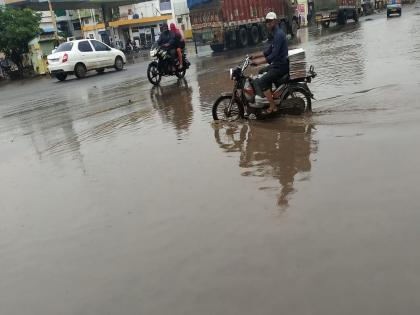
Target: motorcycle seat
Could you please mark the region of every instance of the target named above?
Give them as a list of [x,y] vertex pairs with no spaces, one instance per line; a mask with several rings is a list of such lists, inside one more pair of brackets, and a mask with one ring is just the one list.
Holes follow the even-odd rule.
[[281,77],[277,80],[274,83],[277,88],[281,85],[289,81],[289,74],[285,74],[285,75]]

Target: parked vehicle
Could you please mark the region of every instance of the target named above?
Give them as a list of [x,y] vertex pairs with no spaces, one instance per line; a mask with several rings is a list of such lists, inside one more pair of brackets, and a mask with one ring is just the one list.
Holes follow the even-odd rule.
[[83,39],[63,43],[47,57],[48,61],[48,67],[50,74],[63,82],[69,74],[73,74],[78,78],[84,78],[88,71],[95,70],[99,73],[103,73],[106,68],[114,68],[118,71],[122,70],[126,61],[124,53],[117,49],[112,48],[100,41],[94,40]]
[[[214,120],[222,120],[233,121],[242,118],[253,118],[260,119],[272,114],[264,114],[265,110],[269,107],[269,102],[264,98],[256,98],[256,94],[254,84],[255,77],[245,76],[245,71],[251,63],[250,57],[246,57],[244,61],[239,66],[234,69],[230,69],[230,77],[234,82],[233,92],[229,93],[222,93],[213,105],[212,114]],[[311,65],[308,75],[292,79],[287,75],[279,78],[275,85],[277,87],[273,91],[273,96],[278,109],[277,113],[301,114],[305,111],[311,111],[311,100],[313,96],[307,84],[316,76],[314,69]]]
[[340,25],[345,25],[349,19],[351,19],[358,23],[359,16],[361,12],[361,0],[318,0],[314,2],[315,4],[315,20],[317,24],[321,24],[323,27],[328,28],[331,22],[335,22]]
[[200,44],[209,44],[213,51],[217,52],[236,47],[243,47],[256,44],[267,38],[267,30],[265,26],[264,19],[268,12],[273,11],[277,14],[281,26],[285,32],[290,34],[295,35],[299,26],[299,20],[296,14],[297,5],[292,5],[290,0],[226,0],[222,1],[218,0],[188,0],[187,3],[190,10],[190,19],[192,26],[194,40]]
[[18,77],[19,77],[19,70],[17,65],[10,60],[8,59],[2,59],[4,60],[0,60],[0,75],[5,79],[14,79]]
[[387,4],[387,16],[388,18],[394,15],[396,15],[401,16],[402,12],[402,9],[401,0],[389,0]]
[[176,64],[176,60],[170,56],[170,53],[166,50],[161,48],[157,43],[154,43],[150,52],[151,57],[155,59],[149,64],[147,71],[147,75],[149,82],[158,86],[163,76],[176,76],[180,79],[185,78],[186,72],[190,65],[190,63],[186,57],[185,51],[183,54],[183,68],[179,69]]

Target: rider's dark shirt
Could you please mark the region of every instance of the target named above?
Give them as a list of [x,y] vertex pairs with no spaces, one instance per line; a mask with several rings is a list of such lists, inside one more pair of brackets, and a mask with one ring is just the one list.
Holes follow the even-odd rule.
[[277,24],[273,31],[273,39],[272,43],[269,48],[264,51],[264,55],[266,58],[268,63],[274,66],[282,66],[288,63],[288,49],[287,38],[285,34],[281,28]]
[[175,44],[175,37],[173,33],[173,32],[169,31],[166,31],[162,32],[158,41],[158,45],[161,46],[168,44],[170,45],[167,45],[171,48],[173,48]]

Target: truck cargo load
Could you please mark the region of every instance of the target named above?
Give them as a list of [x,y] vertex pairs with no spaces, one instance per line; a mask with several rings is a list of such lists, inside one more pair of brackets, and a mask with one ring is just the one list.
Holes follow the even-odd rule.
[[289,0],[188,0],[187,4],[190,10],[190,18],[192,26],[194,40],[198,43],[209,44],[214,51],[221,51],[226,48],[243,47],[250,45],[255,45],[267,38],[267,31],[265,25],[265,17],[268,12],[273,11],[278,15],[280,25],[286,33],[294,35],[299,27],[298,20],[296,13],[296,6],[290,5]]

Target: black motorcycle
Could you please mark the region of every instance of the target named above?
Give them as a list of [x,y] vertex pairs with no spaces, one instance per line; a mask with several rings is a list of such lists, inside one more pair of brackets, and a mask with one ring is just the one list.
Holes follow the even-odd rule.
[[0,75],[5,79],[13,79],[18,78],[20,74],[17,65],[11,61],[7,59],[3,59],[5,60],[0,60],[0,69],[1,67]]
[[169,52],[169,51],[160,47],[155,43],[152,47],[150,52],[150,56],[155,59],[149,64],[147,71],[147,76],[150,83],[158,86],[163,76],[174,76],[174,75],[180,79],[185,78],[186,72],[190,65],[190,63],[186,57],[184,50],[183,53],[183,66],[181,70],[176,63],[177,59],[172,57]]
[[215,102],[212,109],[212,113],[214,120],[223,120],[232,121],[243,118],[258,119],[267,117],[279,113],[283,113],[299,115],[306,111],[311,111],[311,100],[313,96],[307,84],[317,76],[312,65],[310,68],[308,74],[302,77],[291,79],[288,74],[278,79],[272,92],[278,111],[274,113],[267,114],[266,110],[269,106],[268,99],[257,96],[255,85],[255,77],[245,75],[245,71],[251,64],[251,58],[247,57],[239,66],[234,69],[230,69],[230,79],[234,81],[234,87],[233,92],[227,93],[223,93]]

